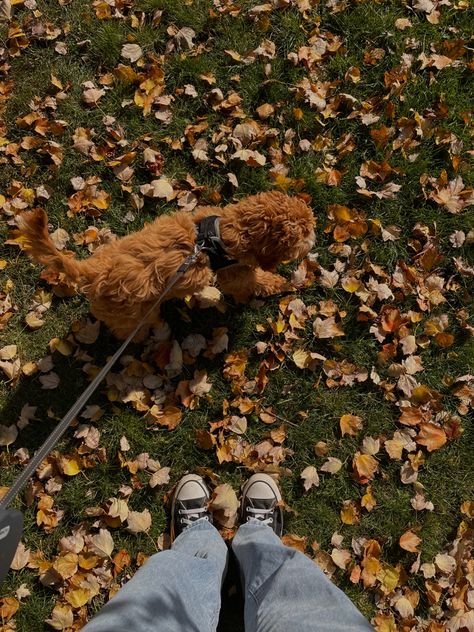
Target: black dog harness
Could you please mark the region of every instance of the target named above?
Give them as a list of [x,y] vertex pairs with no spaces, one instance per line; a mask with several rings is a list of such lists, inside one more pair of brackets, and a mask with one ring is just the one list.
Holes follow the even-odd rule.
[[219,216],[214,215],[203,218],[196,226],[197,234],[197,246],[208,255],[211,269],[214,272],[237,263],[237,261],[228,257],[223,243],[221,239],[219,226],[220,220]]

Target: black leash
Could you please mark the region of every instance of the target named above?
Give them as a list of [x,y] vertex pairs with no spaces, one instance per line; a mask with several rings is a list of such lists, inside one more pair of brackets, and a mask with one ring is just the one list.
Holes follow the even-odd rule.
[[20,492],[42,462],[49,454],[68,428],[71,422],[78,414],[127,347],[144,323],[180,278],[197,260],[204,247],[204,243],[197,241],[194,252],[186,258],[159,297],[130,334],[65,415],[60,422],[37,451],[0,501],[0,582],[2,582],[8,571],[22,534],[23,518],[21,511],[7,508]]

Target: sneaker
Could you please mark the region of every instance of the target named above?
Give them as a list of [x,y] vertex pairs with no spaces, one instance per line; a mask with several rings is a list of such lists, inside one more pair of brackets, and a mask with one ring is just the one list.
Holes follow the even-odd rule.
[[283,512],[279,504],[283,500],[279,487],[273,478],[267,474],[262,473],[258,473],[251,476],[244,486],[241,503],[241,522],[259,522],[268,526],[281,538],[283,531]]
[[189,526],[200,520],[207,521],[212,523],[212,515],[208,508],[208,503],[210,499],[210,492],[204,480],[201,476],[193,474],[188,474],[181,478],[177,485],[173,496],[171,514],[171,540],[172,542]]

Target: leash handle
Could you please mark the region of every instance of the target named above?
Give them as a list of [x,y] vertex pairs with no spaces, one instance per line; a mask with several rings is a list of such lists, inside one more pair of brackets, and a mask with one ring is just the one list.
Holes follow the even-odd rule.
[[0,510],[5,510],[19,493],[44,459],[49,454],[65,432],[71,422],[77,415],[119,358],[147,319],[180,278],[190,267],[196,263],[202,249],[202,245],[196,245],[194,252],[185,259],[161,294],[152,306],[146,313],[131,333],[67,412],[60,422],[47,438],[34,455],[21,473],[14,481],[7,492],[0,501]]

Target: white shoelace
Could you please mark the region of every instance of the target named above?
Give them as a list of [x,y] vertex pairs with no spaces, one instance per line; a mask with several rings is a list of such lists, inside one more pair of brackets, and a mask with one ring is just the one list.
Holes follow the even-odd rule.
[[247,516],[247,522],[255,520],[266,525],[271,525],[273,522],[273,517],[267,515],[270,513],[273,514],[273,509],[270,510],[247,507],[247,513],[255,515]]
[[183,509],[178,509],[178,515],[183,516],[180,521],[185,525],[188,526],[198,520],[202,520],[209,521],[209,516],[201,516],[199,515],[208,511],[206,507],[201,508]]

